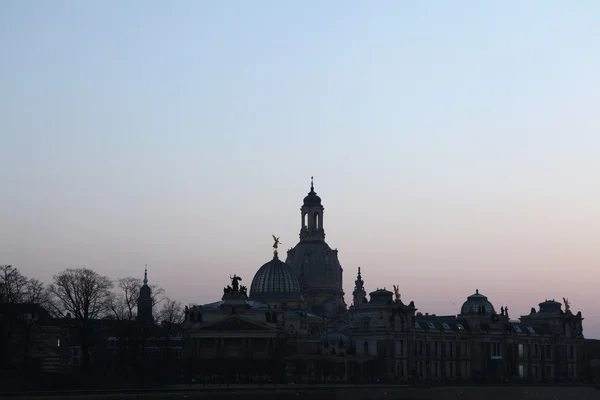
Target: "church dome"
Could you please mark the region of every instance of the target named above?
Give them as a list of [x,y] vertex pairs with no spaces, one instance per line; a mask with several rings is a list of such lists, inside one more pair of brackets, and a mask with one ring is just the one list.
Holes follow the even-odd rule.
[[303,205],[307,207],[321,206],[321,198],[313,191],[315,190],[311,188],[311,193],[310,191],[306,197],[305,197],[303,201]]
[[321,202],[321,198],[318,196],[314,190],[314,185],[312,181],[312,176],[311,179],[311,189],[307,196],[303,199],[303,204],[305,207],[309,207],[322,206]]
[[276,255],[272,260],[264,264],[256,273],[252,281],[250,291],[250,299],[255,300],[267,299],[276,300],[300,300],[302,296],[299,282],[291,267],[281,261]]
[[483,308],[485,315],[493,315],[495,312],[494,308],[491,302],[489,302],[487,297],[481,294],[476,289],[476,293],[468,297],[466,302],[464,302],[461,308],[461,315],[475,315],[480,314],[480,310]]

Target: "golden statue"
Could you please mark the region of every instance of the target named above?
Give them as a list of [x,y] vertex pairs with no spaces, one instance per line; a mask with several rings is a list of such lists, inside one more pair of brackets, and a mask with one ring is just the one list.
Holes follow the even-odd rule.
[[400,301],[401,295],[399,292],[399,286],[393,285],[394,292],[396,301]]
[[568,299],[563,297],[564,306],[565,308],[565,312],[569,312],[570,310],[570,303]]
[[275,236],[276,235],[272,235],[274,242],[273,247],[274,251],[274,255],[276,256],[278,255],[278,251],[277,251],[279,243],[281,245],[280,238]]

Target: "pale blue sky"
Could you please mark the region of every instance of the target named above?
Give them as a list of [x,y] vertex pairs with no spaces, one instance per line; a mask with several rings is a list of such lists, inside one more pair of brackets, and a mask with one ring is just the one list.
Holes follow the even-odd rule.
[[211,302],[219,297],[230,273],[240,274],[248,284],[254,272],[271,257],[271,233],[280,235],[285,249],[298,242],[299,208],[312,174],[326,209],[324,224],[330,246],[339,248],[349,304],[357,266],[362,266],[368,290],[399,283],[404,300],[413,300],[421,311],[456,314],[463,300],[478,288],[498,307],[508,305],[514,318],[547,298],[570,297],[573,309],[584,311],[586,334],[599,337],[600,193],[600,4],[596,1],[129,1],[41,1],[5,0],[0,3],[0,155],[2,159],[0,209],[0,260],[47,281],[62,268],[87,266],[112,277],[141,274],[147,262],[151,281],[163,285],[171,296],[183,302]]

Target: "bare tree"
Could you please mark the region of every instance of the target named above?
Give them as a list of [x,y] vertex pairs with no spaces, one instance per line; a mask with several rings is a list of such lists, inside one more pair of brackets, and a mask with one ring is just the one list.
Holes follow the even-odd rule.
[[45,308],[50,308],[50,295],[49,288],[45,286],[42,282],[36,279],[32,278],[27,281],[24,292],[23,297],[23,302],[37,304]]
[[4,303],[4,308],[3,312],[4,316],[3,320],[1,355],[4,362],[10,362],[12,349],[11,344],[16,331],[18,330],[23,343],[23,355],[24,366],[27,365],[29,354],[31,338],[35,325],[39,322],[40,312],[36,305],[47,308],[49,304],[49,295],[48,291],[40,281],[36,279],[29,279],[22,275],[19,270],[9,265],[0,266],[0,303]]
[[109,277],[101,276],[95,271],[85,268],[67,269],[54,276],[52,284],[49,289],[53,299],[53,305],[57,314],[64,316],[68,313],[71,314],[78,330],[81,347],[83,366],[88,371],[90,366],[90,356],[89,352],[91,327],[92,320],[103,317],[110,309],[111,291],[113,284]]
[[158,315],[158,321],[160,325],[168,329],[170,334],[173,327],[183,322],[184,318],[183,308],[181,303],[177,301],[169,299],[168,297],[164,299],[163,305]]
[[0,302],[4,303],[13,304],[22,303],[26,292],[27,278],[21,274],[19,270],[10,265],[2,265],[0,268]]
[[[142,280],[134,277],[125,277],[117,280],[117,288],[119,293],[113,299],[111,306],[111,311],[115,318],[119,320],[134,320],[136,316],[137,301],[143,284]],[[164,289],[156,285],[150,285],[153,307],[159,304],[164,298]]]

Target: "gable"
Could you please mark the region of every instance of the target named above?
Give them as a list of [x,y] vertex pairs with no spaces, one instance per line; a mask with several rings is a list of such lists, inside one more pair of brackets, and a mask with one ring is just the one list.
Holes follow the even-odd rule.
[[265,331],[273,331],[272,328],[255,323],[235,317],[230,317],[226,319],[218,321],[214,323],[199,328],[198,331]]

